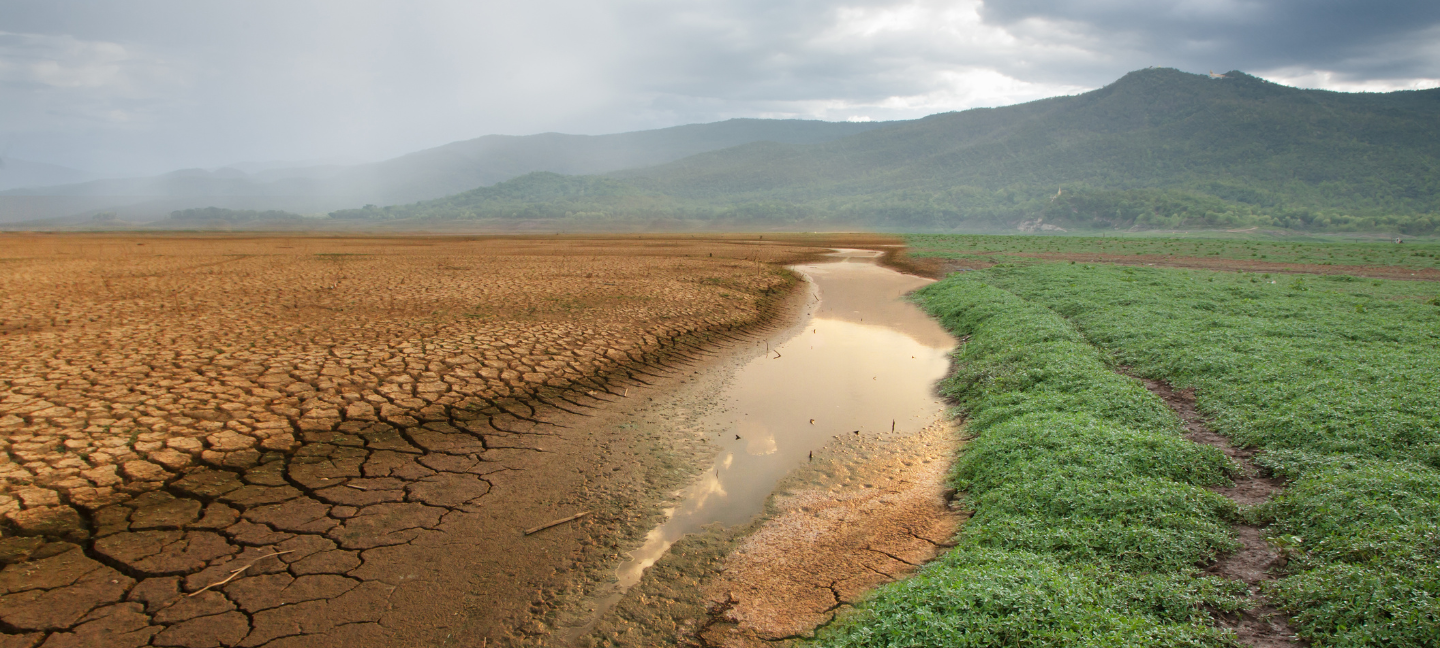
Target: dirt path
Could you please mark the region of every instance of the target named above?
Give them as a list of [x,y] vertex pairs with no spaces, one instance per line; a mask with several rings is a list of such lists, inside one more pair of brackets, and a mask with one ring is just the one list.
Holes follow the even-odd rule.
[[[1270,570],[1284,565],[1283,557],[1266,542],[1259,527],[1246,524],[1237,524],[1233,527],[1243,548],[1222,558],[1207,569],[1207,573],[1242,582],[1249,586],[1251,607],[1237,615],[1218,615],[1220,623],[1234,630],[1241,643],[1258,648],[1275,648],[1308,645],[1296,637],[1284,614],[1271,606],[1261,592],[1261,584],[1276,579]],[[1267,500],[1283,487],[1283,480],[1262,477],[1259,470],[1250,462],[1254,450],[1234,448],[1227,438],[1209,429],[1197,409],[1194,389],[1176,390],[1162,380],[1141,379],[1147,389],[1161,398],[1182,421],[1187,431],[1186,438],[1195,442],[1217,447],[1240,466],[1240,475],[1236,476],[1232,487],[1219,487],[1211,489],[1243,506],[1259,504]]]

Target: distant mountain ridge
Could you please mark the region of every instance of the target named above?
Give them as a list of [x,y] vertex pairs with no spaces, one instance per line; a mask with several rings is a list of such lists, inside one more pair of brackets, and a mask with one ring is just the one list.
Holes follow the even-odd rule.
[[83,182],[94,178],[95,174],[67,167],[8,157],[0,157],[0,191],[17,188]]
[[1440,90],[1356,94],[1291,88],[1235,71],[1219,79],[1157,67],[1133,72],[1092,92],[998,108],[940,114],[826,142],[790,143],[755,142],[703,153],[664,164],[578,180],[543,174],[436,200],[389,209],[386,217],[507,218],[648,218],[667,214],[690,218],[846,222],[893,228],[943,229],[967,223],[1010,227],[1028,220],[1096,228],[1219,227],[1256,224],[1305,229],[1389,229],[1426,233],[1440,227]]
[[[539,171],[569,174],[592,174],[664,163],[703,152],[761,140],[795,144],[821,142],[884,127],[889,124],[796,120],[734,119],[720,122],[596,136],[549,133],[525,136],[491,135],[432,148],[376,163],[348,166],[332,165],[245,173],[236,169],[187,169],[152,177],[97,180],[69,185],[21,188],[0,192],[0,222],[67,215],[84,210],[109,209],[127,217],[162,218],[171,211],[210,206],[247,210],[325,211],[368,203],[391,204],[431,199]],[[6,218],[6,206],[27,204],[23,217]],[[46,214],[46,203],[58,206]]]

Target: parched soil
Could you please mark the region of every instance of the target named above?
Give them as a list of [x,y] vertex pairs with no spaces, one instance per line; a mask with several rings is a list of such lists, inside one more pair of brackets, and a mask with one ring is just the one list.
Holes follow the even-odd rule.
[[[649,524],[662,491],[683,472],[666,461],[684,448],[646,448],[614,424],[646,391],[662,388],[709,345],[765,325],[793,278],[774,264],[808,260],[816,243],[856,247],[894,242],[879,237],[755,239],[749,237],[471,238],[35,235],[0,235],[0,550],[0,646],[508,645],[546,635],[539,623],[558,597],[587,586],[600,566],[614,563],[620,545]],[[521,530],[583,511],[589,516],[528,537]]]
[[[1219,615],[1218,621],[1233,630],[1242,644],[1259,648],[1283,648],[1308,644],[1298,638],[1290,627],[1284,614],[1269,604],[1260,590],[1261,583],[1276,579],[1270,571],[1284,566],[1285,559],[1266,542],[1260,528],[1250,524],[1237,524],[1234,529],[1243,548],[1222,558],[1207,569],[1208,573],[1245,583],[1250,589],[1251,607],[1234,615]],[[1284,486],[1282,480],[1263,477],[1250,460],[1255,451],[1233,447],[1227,438],[1209,429],[1197,409],[1194,389],[1176,390],[1163,380],[1141,379],[1147,389],[1161,397],[1181,420],[1187,431],[1186,437],[1192,441],[1217,447],[1240,467],[1240,474],[1234,478],[1234,486],[1211,489],[1243,506],[1263,503]]]
[[1348,275],[1360,277],[1397,280],[1440,281],[1440,269],[1369,265],[1333,265],[1288,263],[1208,257],[1184,257],[1165,255],[1121,255],[1090,253],[977,252],[966,253],[975,256],[997,257],[994,262],[970,259],[949,259],[938,257],[911,257],[897,251],[885,259],[887,264],[910,273],[936,278],[957,270],[986,268],[1002,261],[1004,256],[1031,258],[1049,261],[1067,261],[1184,268],[1234,272],[1315,274],[1324,275]]

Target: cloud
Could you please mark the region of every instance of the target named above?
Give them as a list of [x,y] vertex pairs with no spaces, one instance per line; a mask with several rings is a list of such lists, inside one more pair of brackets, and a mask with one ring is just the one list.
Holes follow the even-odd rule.
[[1104,39],[1109,50],[1125,53],[1127,57],[1152,56],[1158,63],[1187,69],[1296,70],[1328,71],[1336,78],[1373,78],[1402,79],[1432,76],[1440,55],[1435,46],[1436,26],[1440,24],[1440,4],[1427,0],[1380,0],[1366,3],[1352,0],[1004,0],[988,0],[982,13],[987,23],[1024,33],[1026,23],[1062,24],[1075,33]]
[[1418,90],[1440,88],[1440,77],[1410,77],[1402,79],[1357,79],[1352,76],[1330,70],[1320,70],[1309,68],[1282,68],[1274,70],[1262,71],[1256,75],[1281,84],[1301,88],[1330,90],[1345,92],[1390,92],[1404,90]]
[[172,64],[145,52],[113,42],[77,39],[72,36],[6,32],[0,31],[0,85],[8,96],[26,93],[51,93],[64,97],[88,97],[92,100],[125,99],[150,96],[179,80],[179,73]]
[[1025,79],[1025,67],[1064,67],[1095,56],[1068,43],[1022,38],[980,20],[980,0],[833,5],[815,2],[760,7],[741,2],[711,8],[709,13],[686,12],[659,19],[659,40],[649,40],[632,54],[639,82],[636,94],[648,98],[642,114],[684,119],[707,115],[847,119],[857,116],[879,119],[913,118],[936,112],[1005,104],[1080,91],[1094,86],[1065,80],[1063,74],[1050,81]]
[[[125,134],[145,136],[171,113],[175,88],[183,86],[183,66],[177,66],[141,48],[104,40],[83,39],[64,34],[0,32],[0,125],[14,155],[84,168],[92,158],[81,150]],[[134,150],[123,154],[134,157]]]
[[798,117],[840,120],[913,118],[936,112],[1008,104],[1095,88],[1135,69],[1159,64],[1194,71],[1242,69],[1286,84],[1345,90],[1380,90],[1430,86],[1440,65],[1440,2],[1315,0],[718,0],[678,3],[667,0],[532,0],[383,2],[379,0],[159,0],[43,2],[39,0],[0,0],[8,31],[0,34],[0,125],[17,143],[14,155],[74,166],[134,172],[259,160],[347,156],[375,159],[490,133],[613,132],[740,117]]

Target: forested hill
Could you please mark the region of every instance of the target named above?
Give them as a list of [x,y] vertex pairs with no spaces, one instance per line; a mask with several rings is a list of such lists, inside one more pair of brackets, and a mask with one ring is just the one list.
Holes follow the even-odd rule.
[[1289,88],[1235,71],[1219,78],[1154,68],[1133,72],[1097,91],[1000,108],[941,114],[827,142],[808,144],[760,142],[704,153],[662,165],[581,179],[550,175],[535,176],[434,201],[384,210],[387,216],[496,217],[648,217],[666,214],[687,217],[866,223],[889,227],[939,229],[968,225],[1007,227],[1036,219],[1066,227],[1153,228],[1260,225],[1323,230],[1395,230],[1422,234],[1440,226],[1440,90],[1353,94]]
[[[595,136],[552,133],[521,136],[490,135],[423,150],[380,162],[347,166],[284,168],[248,173],[230,167],[214,170],[190,169],[150,177],[110,179],[55,186],[19,188],[0,192],[0,223],[7,220],[7,200],[36,204],[34,198],[61,197],[72,199],[53,201],[55,208],[45,211],[43,202],[29,214],[8,221],[71,215],[80,204],[91,210],[111,211],[134,221],[161,218],[173,210],[214,206],[242,210],[324,211],[368,203],[391,204],[427,200],[537,172],[592,174],[665,163],[703,152],[762,140],[790,144],[818,143],[885,127],[887,123],[858,123],[797,120],[733,119],[719,122]],[[0,173],[0,184],[8,177]]]

